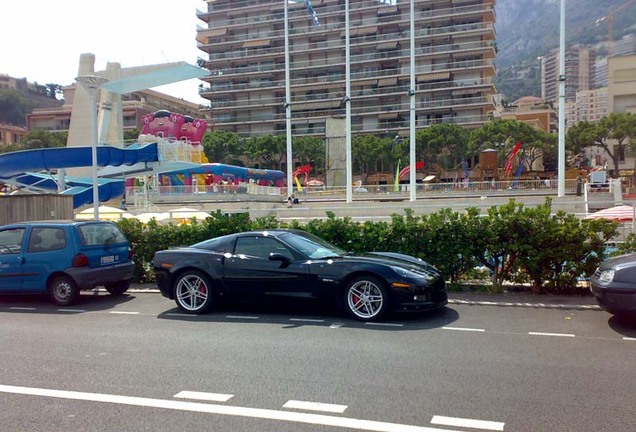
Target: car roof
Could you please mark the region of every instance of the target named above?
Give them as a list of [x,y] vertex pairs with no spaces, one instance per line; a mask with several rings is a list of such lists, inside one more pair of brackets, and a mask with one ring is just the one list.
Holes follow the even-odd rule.
[[15,222],[4,225],[0,227],[0,228],[11,227],[17,227],[49,225],[61,225],[65,226],[74,225],[81,225],[89,223],[106,223],[113,224],[109,221],[84,220],[80,221],[76,220],[40,220],[38,221],[33,221]]

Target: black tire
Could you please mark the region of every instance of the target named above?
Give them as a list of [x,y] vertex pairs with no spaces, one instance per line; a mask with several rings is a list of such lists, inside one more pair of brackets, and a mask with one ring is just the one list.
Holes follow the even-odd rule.
[[175,302],[181,311],[188,314],[201,314],[207,312],[212,306],[214,294],[212,284],[207,276],[201,272],[194,270],[187,270],[178,276],[173,284]]
[[105,288],[111,295],[115,296],[119,296],[123,294],[129,289],[130,285],[130,280],[123,280],[125,281],[120,281],[113,283],[107,284],[106,283]]
[[376,277],[369,275],[365,275],[356,278],[350,281],[344,291],[343,298],[343,305],[348,315],[357,320],[367,322],[380,320],[386,316],[390,309],[390,303],[389,294],[384,282]]
[[80,291],[73,279],[67,276],[57,276],[51,280],[48,287],[49,293],[54,303],[60,306],[69,306],[75,303],[79,295]]

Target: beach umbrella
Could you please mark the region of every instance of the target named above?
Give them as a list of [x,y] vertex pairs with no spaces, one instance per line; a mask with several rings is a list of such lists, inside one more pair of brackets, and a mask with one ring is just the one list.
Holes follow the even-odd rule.
[[587,219],[606,219],[618,222],[630,222],[634,220],[634,206],[626,205],[621,205],[601,210],[590,214],[585,217]]
[[[124,210],[115,207],[105,206],[98,206],[99,218],[101,220],[108,220],[113,221],[120,220],[124,218],[132,217],[132,214]],[[94,219],[94,208],[91,207],[81,211],[75,215],[75,218],[79,220],[89,220]]]

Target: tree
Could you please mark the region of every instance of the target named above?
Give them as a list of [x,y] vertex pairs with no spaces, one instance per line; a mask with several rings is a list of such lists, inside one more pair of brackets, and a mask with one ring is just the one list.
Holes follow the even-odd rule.
[[6,153],[34,149],[47,148],[62,147],[66,146],[68,136],[68,132],[65,131],[61,132],[56,132],[41,130],[36,130],[30,132],[17,143],[11,144],[6,146],[0,147],[0,153]]
[[602,148],[611,159],[613,163],[614,170],[614,175],[618,175],[619,169],[620,155],[624,154],[627,144],[631,142],[633,148],[636,144],[636,115],[629,113],[613,113],[597,122],[583,121],[569,128],[566,137],[566,142],[567,148],[575,153],[580,153],[584,147],[595,147]]
[[372,135],[358,135],[354,137],[352,145],[352,158],[354,163],[357,164],[361,172],[363,184],[367,183],[368,177],[372,168],[376,163],[378,159],[383,157],[388,153],[390,144],[391,142],[389,138],[382,138]]
[[507,155],[509,155],[513,148],[518,142],[522,142],[522,155],[533,161],[543,156],[547,150],[552,138],[544,132],[524,122],[516,120],[506,120],[498,119],[485,124],[472,132],[469,147],[471,154],[477,154],[481,151],[487,148],[497,148],[499,164],[502,165]]
[[227,163],[236,162],[235,159],[244,153],[240,150],[241,146],[241,142],[239,137],[236,133],[223,131],[215,131],[211,132],[208,132],[203,136],[202,143],[205,155],[211,163]]
[[307,164],[313,161],[316,173],[323,171],[325,166],[325,144],[321,138],[314,136],[301,136],[299,137],[294,137],[292,145],[292,155],[294,159],[298,161],[303,165]]
[[468,145],[470,133],[464,128],[455,124],[445,123],[441,124],[435,124],[427,128],[420,130],[416,133],[416,145],[418,160],[423,160],[428,166],[437,164],[446,169],[452,169],[456,167],[458,161],[463,160],[468,154]]
[[261,163],[265,166],[262,168],[279,169],[283,160],[285,160],[286,154],[286,137],[283,135],[264,135],[250,138],[246,140],[246,146],[245,150],[247,155],[253,163]]
[[20,126],[24,126],[26,123],[26,115],[32,111],[35,106],[35,104],[24,97],[22,95],[18,90],[12,90],[0,89],[0,121]]

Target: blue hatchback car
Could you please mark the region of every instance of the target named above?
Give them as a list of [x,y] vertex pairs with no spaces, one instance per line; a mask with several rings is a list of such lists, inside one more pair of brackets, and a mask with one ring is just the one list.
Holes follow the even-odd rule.
[[29,294],[48,293],[56,304],[67,307],[75,302],[81,290],[104,286],[108,292],[114,295],[121,295],[129,288],[134,272],[134,264],[128,240],[114,223],[102,221],[42,221],[17,223],[0,227],[0,294]]

